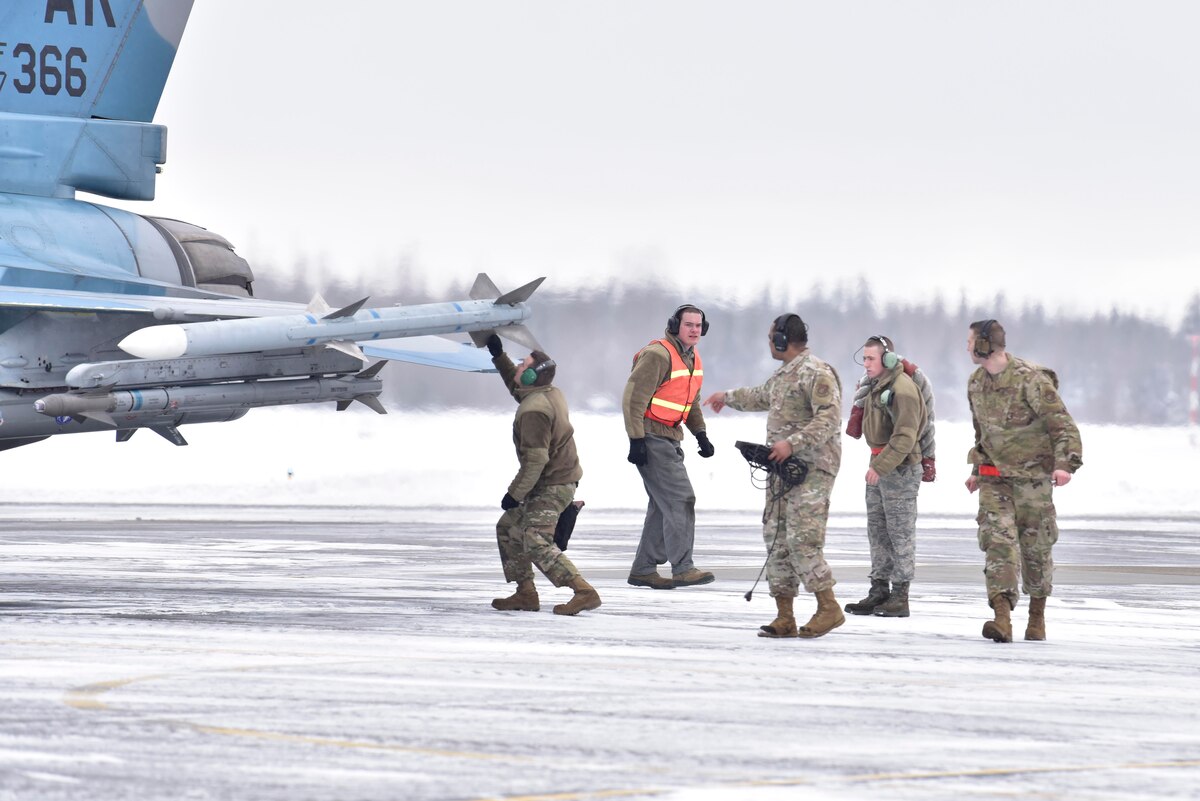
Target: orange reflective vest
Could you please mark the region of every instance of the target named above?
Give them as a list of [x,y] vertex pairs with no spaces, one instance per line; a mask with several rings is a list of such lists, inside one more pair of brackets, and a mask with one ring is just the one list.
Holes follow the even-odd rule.
[[644,417],[668,426],[677,427],[685,421],[702,386],[703,376],[702,362],[698,351],[694,351],[694,367],[690,370],[672,343],[666,339],[655,340],[665,347],[671,359],[670,373],[666,381],[660,385],[650,400]]

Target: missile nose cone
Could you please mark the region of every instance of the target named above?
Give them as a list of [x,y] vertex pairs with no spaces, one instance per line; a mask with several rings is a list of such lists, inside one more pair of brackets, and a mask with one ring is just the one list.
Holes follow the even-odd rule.
[[34,401],[33,405],[36,412],[48,416],[54,417],[70,413],[62,396],[58,395],[50,395]]
[[178,325],[162,325],[143,328],[132,333],[118,343],[120,349],[138,358],[147,359],[166,359],[177,358],[185,355],[188,343],[185,331]]

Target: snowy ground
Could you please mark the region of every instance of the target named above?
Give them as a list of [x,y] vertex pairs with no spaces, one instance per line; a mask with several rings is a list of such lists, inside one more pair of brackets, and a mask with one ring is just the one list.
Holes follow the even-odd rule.
[[[970,496],[961,488],[962,428],[944,426],[940,482],[924,489],[913,616],[905,621],[855,617],[820,641],[763,640],[753,632],[774,615],[765,588],[743,601],[763,559],[756,494],[727,441],[761,437],[761,417],[720,418],[711,426],[718,457],[688,460],[701,498],[696,562],[719,575],[715,584],[661,593],[625,585],[642,493],[624,456],[619,420],[582,414],[578,420],[588,503],[569,553],[605,598],[601,609],[567,620],[548,611],[568,595],[541,582],[542,613],[497,613],[488,604],[503,588],[491,528],[513,466],[505,416],[341,415],[285,411],[184,431],[193,445],[182,450],[144,433],[122,446],[97,436],[66,437],[10,453],[0,525],[0,801],[88,799],[394,799],[567,801],[605,798],[708,799],[1192,799],[1200,782],[1200,514],[1193,482],[1196,455],[1182,431],[1085,430],[1085,469],[1059,495],[1062,534],[1047,642],[996,645],[978,635],[986,613]],[[827,548],[843,603],[864,591],[867,557],[861,522],[861,443],[848,443]]]
[[[212,504],[221,517],[237,505],[493,508],[517,469],[511,441],[511,415],[470,410],[376,415],[357,406],[340,415],[327,407],[259,410],[236,422],[183,427],[189,446],[176,448],[147,430],[119,445],[103,434],[61,436],[4,454],[0,503],[39,503],[69,515],[63,504],[87,503]],[[1185,428],[1131,428],[1083,425],[1084,466],[1074,481],[1055,495],[1062,517],[1129,516],[1173,519],[1200,515],[1200,493],[1195,491],[1195,473],[1200,464],[1200,440]],[[728,411],[708,417],[709,434],[718,451],[712,459],[700,460],[690,437],[685,444],[688,468],[699,499],[699,512],[718,510],[761,511],[762,494],[751,486],[747,465],[732,445],[736,440],[763,441],[765,416]],[[579,494],[597,509],[644,509],[645,497],[637,471],[625,462],[628,446],[620,416],[573,413],[577,442],[585,473]],[[973,518],[976,500],[962,487],[969,470],[965,460],[973,435],[969,423],[938,422],[938,482],[921,486],[921,513]],[[844,462],[833,496],[833,512],[862,515],[867,447],[844,436]]]

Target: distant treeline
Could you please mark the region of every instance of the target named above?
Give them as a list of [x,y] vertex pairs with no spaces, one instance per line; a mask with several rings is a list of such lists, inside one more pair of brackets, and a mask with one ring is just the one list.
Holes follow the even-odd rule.
[[[1001,294],[988,306],[937,299],[921,303],[877,303],[864,282],[854,289],[812,290],[809,294],[786,297],[766,292],[736,307],[719,296],[685,295],[666,287],[617,285],[575,293],[543,288],[534,295],[531,328],[558,365],[556,381],[575,409],[618,410],[633,355],[648,342],[661,336],[668,316],[685,300],[704,309],[712,327],[699,346],[705,365],[705,392],[761,383],[778,364],[769,357],[768,332],[772,320],[782,312],[797,312],[809,326],[812,351],[838,369],[844,385],[843,401],[847,408],[861,370],[854,359],[866,336],[882,333],[894,339],[899,352],[918,364],[934,382],[939,419],[966,420],[969,416],[964,389],[973,366],[966,353],[967,326],[972,321],[996,317],[1006,327],[1009,352],[1053,368],[1060,378],[1062,396],[1077,421],[1139,425],[1174,425],[1186,423],[1192,349],[1187,334],[1200,331],[1200,294],[1193,297],[1183,325],[1176,331],[1161,322],[1119,312],[1085,317],[1046,314],[1040,306],[1011,307]],[[512,404],[495,377],[396,363],[386,368],[384,403],[394,408],[440,406],[495,408]],[[420,281],[410,280],[402,291],[325,284],[319,288],[331,304],[346,303],[371,293],[370,305],[412,304],[468,297],[469,284],[461,284],[431,298]],[[253,286],[256,296],[306,302],[317,288],[298,278],[289,283],[260,274]],[[516,345],[506,344],[517,361],[527,355]]]

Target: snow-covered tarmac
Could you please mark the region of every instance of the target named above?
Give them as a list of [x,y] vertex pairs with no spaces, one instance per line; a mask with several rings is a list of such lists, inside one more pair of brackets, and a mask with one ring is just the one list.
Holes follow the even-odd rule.
[[[538,799],[934,799],[991,798],[1130,799],[1195,798],[1200,781],[1200,549],[1196,520],[1063,521],[1058,588],[1048,607],[1048,642],[995,645],[978,633],[987,612],[971,521],[932,517],[924,526],[911,619],[856,618],[821,640],[765,640],[753,634],[774,612],[765,588],[743,601],[764,554],[755,519],[739,513],[711,514],[698,533],[697,562],[719,575],[713,585],[660,592],[624,584],[639,520],[631,513],[584,512],[569,553],[603,594],[602,609],[573,618],[554,617],[548,606],[569,594],[542,583],[541,613],[495,613],[488,601],[503,591],[488,510],[313,507],[304,522],[280,522],[288,510],[246,507],[229,516],[212,506],[107,508],[99,522],[91,508],[59,508],[57,522],[10,506],[0,526],[0,800],[133,799]],[[859,520],[838,515],[830,529],[829,552],[843,603],[864,591],[867,557]]]
[[[542,584],[542,613],[498,613],[488,602],[504,593],[492,528],[515,464],[506,413],[335,414],[323,409],[257,412],[236,423],[185,428],[191,447],[175,448],[147,432],[117,446],[107,436],[62,437],[7,453],[0,514],[0,801],[85,801],[178,799],[408,801],[671,799],[676,801],[810,799],[1196,799],[1200,771],[1200,495],[1194,490],[1198,450],[1186,430],[1083,427],[1085,468],[1056,495],[1062,532],[1046,642],[998,645],[979,636],[987,611],[973,521],[975,499],[962,488],[970,426],[939,422],[939,481],[923,488],[911,619],[855,618],[822,640],[764,640],[754,632],[774,614],[765,586],[743,601],[765,555],[758,524],[761,500],[731,442],[762,437],[762,416],[721,416],[708,422],[717,456],[687,461],[699,499],[696,562],[719,576],[713,585],[658,593],[625,585],[645,499],[617,417],[575,414],[587,505],[569,552],[605,599],[601,609],[567,620],[548,611],[568,594]],[[866,447],[847,439],[827,548],[843,604],[863,595],[868,569],[861,496]]]

